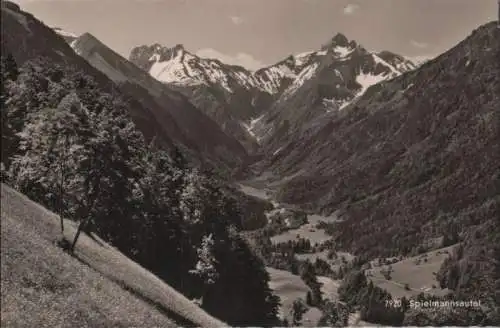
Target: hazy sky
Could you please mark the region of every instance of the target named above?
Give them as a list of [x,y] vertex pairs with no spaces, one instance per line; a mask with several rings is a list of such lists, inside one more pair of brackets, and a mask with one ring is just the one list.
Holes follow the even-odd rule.
[[407,56],[436,55],[448,49],[470,34],[473,29],[489,21],[497,19],[497,0],[14,0],[25,10],[33,14],[49,26],[58,27],[77,34],[89,32],[127,58],[133,46],[157,42],[167,46],[183,44],[188,51],[209,57],[216,57],[252,68],[260,65],[271,64],[291,54],[317,49],[339,31],[371,50],[388,50]]

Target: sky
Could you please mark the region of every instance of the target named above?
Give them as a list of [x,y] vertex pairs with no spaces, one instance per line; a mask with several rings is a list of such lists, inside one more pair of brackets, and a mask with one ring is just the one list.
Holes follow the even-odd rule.
[[89,32],[126,58],[134,46],[157,43],[170,47],[181,43],[189,51],[204,57],[218,58],[227,63],[240,65],[253,69],[272,64],[283,59],[289,55],[318,49],[336,34],[341,33],[370,50],[387,50],[410,57],[434,56],[451,48],[481,25],[498,18],[498,0],[13,0],[25,10],[33,14],[47,25],[78,34]]

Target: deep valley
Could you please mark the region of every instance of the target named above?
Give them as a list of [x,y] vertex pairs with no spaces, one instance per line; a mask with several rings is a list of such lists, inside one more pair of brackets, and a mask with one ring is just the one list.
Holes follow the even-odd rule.
[[[267,327],[290,326],[500,326],[500,30],[498,21],[484,22],[444,52],[420,62],[386,49],[373,51],[339,31],[310,51],[292,54],[273,64],[254,70],[196,54],[180,43],[171,47],[158,43],[136,44],[125,57],[89,31],[78,35],[45,22],[16,3],[2,0],[1,66],[2,146],[2,238],[1,325],[7,327],[211,327],[222,326]],[[473,300],[474,306],[413,306],[425,302],[462,302]]]

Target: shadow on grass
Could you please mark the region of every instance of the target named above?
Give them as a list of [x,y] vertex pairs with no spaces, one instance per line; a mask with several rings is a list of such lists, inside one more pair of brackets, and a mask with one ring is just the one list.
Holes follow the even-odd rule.
[[[187,319],[181,315],[167,308],[161,303],[150,298],[142,294],[140,291],[133,287],[128,285],[123,281],[112,276],[104,272],[102,272],[96,269],[87,261],[81,257],[74,253],[70,253],[69,248],[65,251],[82,264],[85,265],[94,270],[97,271],[105,277],[118,285],[124,290],[131,293],[131,294],[152,306],[162,313],[181,327],[197,327],[197,325],[190,320]],[[65,238],[61,243],[64,244],[68,242]]]
[[88,232],[85,234],[97,244],[102,247],[105,247],[105,244],[104,244],[98,239],[94,236],[94,233],[90,232]]
[[[68,253],[72,253],[70,251],[71,245],[73,241],[69,241],[66,237],[62,236],[60,239],[56,241],[56,245],[64,251]],[[106,245],[101,241],[97,238],[95,236],[92,232],[84,232],[85,236],[86,235],[99,246],[102,247],[106,247]]]

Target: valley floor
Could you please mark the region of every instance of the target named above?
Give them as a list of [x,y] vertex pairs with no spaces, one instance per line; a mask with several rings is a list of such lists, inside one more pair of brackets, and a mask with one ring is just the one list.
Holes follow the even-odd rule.
[[[392,269],[391,280],[386,279],[382,273],[383,269],[387,269],[388,265],[378,265],[377,260],[371,261],[371,269],[367,270],[367,278],[372,280],[374,284],[388,291],[394,298],[409,297],[417,295],[422,292],[435,295],[445,295],[447,291],[436,286],[435,274],[454,246],[435,250],[413,257],[402,259],[391,264]],[[289,272],[267,267],[271,279],[270,286],[281,300],[282,304],[280,311],[282,316],[288,317],[293,301],[299,298],[306,299],[306,294],[309,289],[298,275],[294,275]],[[315,214],[308,214],[308,223],[296,228],[271,237],[272,243],[284,242],[300,238],[309,239],[312,244],[325,242],[331,238],[323,230],[315,228],[319,221],[332,222],[338,218],[332,216],[328,217]],[[242,182],[239,185],[240,190],[249,195],[272,202],[275,208],[287,207],[287,205],[277,204],[272,198],[272,187],[266,187],[266,178]],[[314,261],[319,258],[327,262],[333,270],[338,270],[343,261],[350,262],[355,256],[346,252],[337,252],[337,259],[327,259],[327,251],[312,253],[296,254],[297,259]],[[342,281],[320,276],[317,278],[322,284],[323,297],[332,300],[338,300],[337,289]],[[303,316],[303,326],[315,326],[321,315],[319,309],[312,307]],[[349,320],[349,325],[370,326],[378,326],[360,320],[359,313],[352,313]]]

